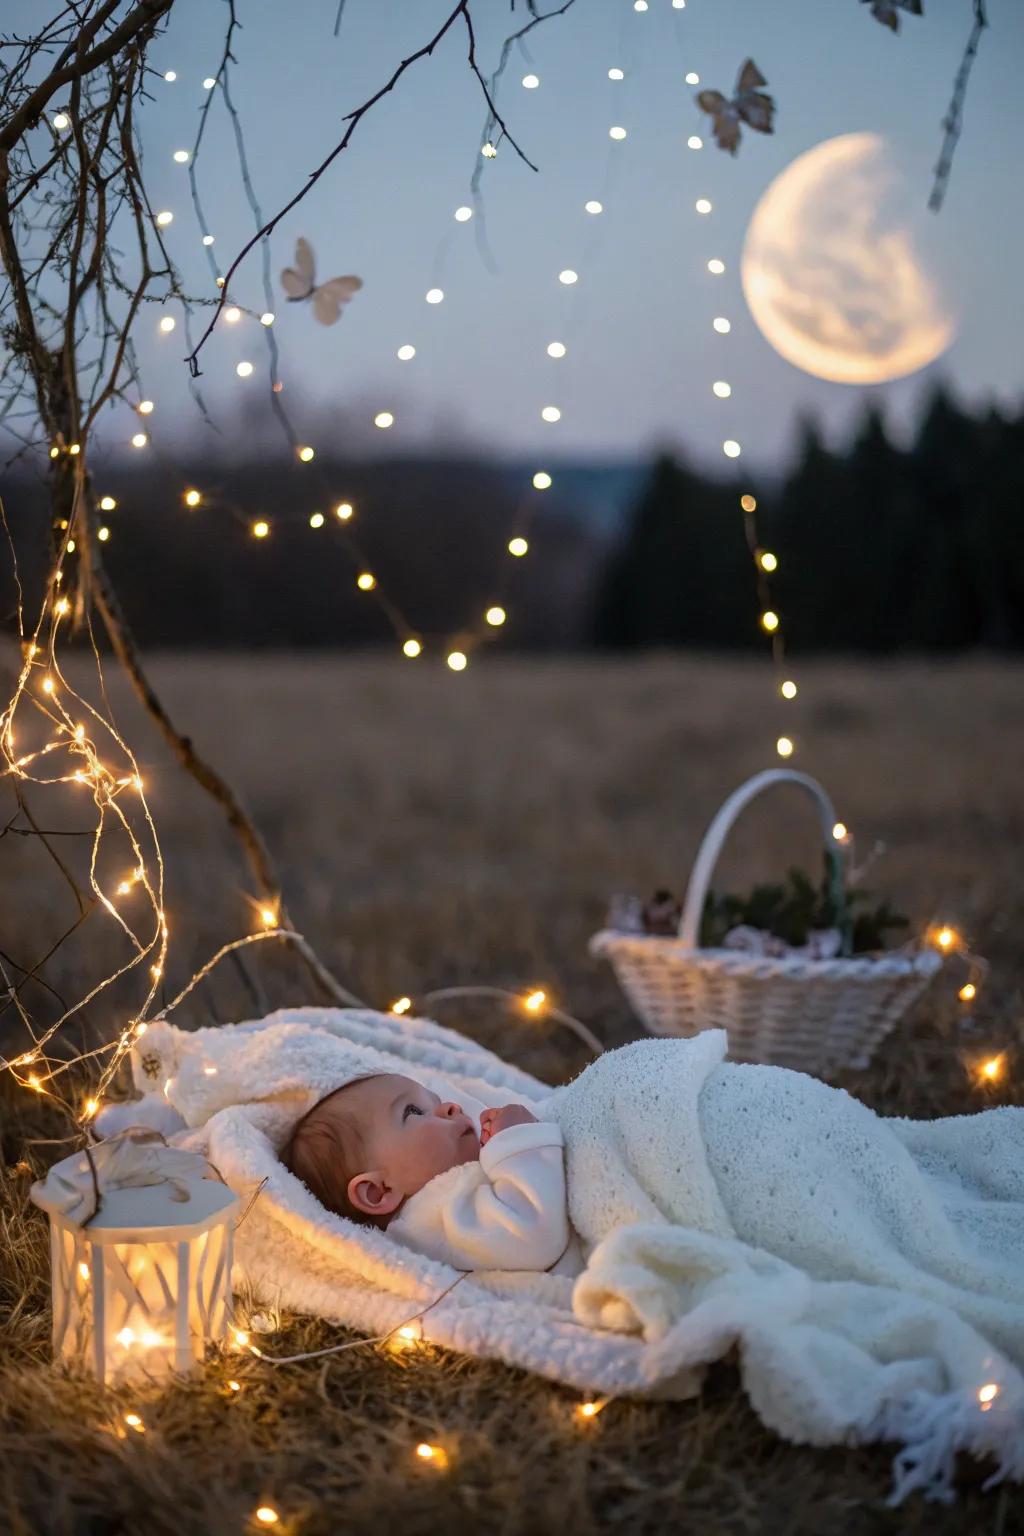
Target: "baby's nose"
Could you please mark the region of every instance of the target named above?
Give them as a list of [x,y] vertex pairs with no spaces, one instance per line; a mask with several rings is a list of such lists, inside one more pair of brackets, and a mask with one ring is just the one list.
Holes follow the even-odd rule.
[[463,1113],[461,1107],[458,1103],[451,1101],[447,1101],[440,1104],[436,1113],[441,1117],[446,1118],[452,1118]]

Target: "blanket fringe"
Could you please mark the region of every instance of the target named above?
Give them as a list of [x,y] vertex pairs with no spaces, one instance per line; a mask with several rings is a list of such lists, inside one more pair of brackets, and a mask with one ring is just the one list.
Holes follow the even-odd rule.
[[896,1508],[911,1493],[920,1490],[927,1499],[948,1503],[955,1499],[953,1480],[957,1452],[965,1451],[978,1459],[991,1458],[997,1466],[983,1486],[985,1491],[1005,1480],[1024,1481],[1024,1403],[1004,1401],[997,1382],[992,1400],[981,1401],[977,1392],[952,1392],[936,1396],[920,1390],[900,1402],[885,1405],[870,1437],[901,1442],[903,1447],[893,1461],[893,1489],[886,1504]]

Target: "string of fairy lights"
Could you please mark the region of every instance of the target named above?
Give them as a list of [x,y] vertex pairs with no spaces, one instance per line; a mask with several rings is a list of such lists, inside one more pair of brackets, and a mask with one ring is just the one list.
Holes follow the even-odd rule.
[[[0,717],[0,746],[4,777],[90,796],[99,816],[91,839],[89,882],[92,897],[127,938],[132,955],[37,1035],[21,998],[21,986],[8,983],[9,994],[32,1041],[31,1048],[0,1064],[27,1091],[56,1100],[85,1132],[101,1106],[102,1094],[151,1018],[166,1018],[223,957],[265,940],[301,938],[280,928],[275,907],[253,901],[257,930],[222,947],[166,1006],[152,1012],[167,962],[170,926],[165,908],[163,859],[138,762],[112,721],[74,687],[57,660],[61,624],[69,621],[73,605],[64,588],[64,566],[76,543],[65,525],[50,589],[32,634],[22,634],[22,663],[13,696]],[[111,1042],[64,1061],[47,1056],[47,1046],[65,1022],[138,966],[146,977],[144,999]],[[356,587],[381,603],[408,660],[425,654],[425,638],[408,623],[380,585],[353,532],[357,509],[351,500],[333,497],[325,484],[321,506],[304,515],[313,533],[334,525],[344,533],[356,572]],[[760,629],[771,641],[776,691],[785,705],[798,697],[798,683],[787,671],[782,621],[772,604],[770,580],[780,560],[758,538],[756,494],[744,489],[739,501],[757,581]],[[550,469],[539,466],[520,500],[506,550],[505,574],[530,552],[529,532],[539,496],[555,482]],[[476,627],[437,647],[452,672],[464,671],[481,636],[501,629],[509,616],[501,590]],[[927,930],[925,941],[965,962],[969,976],[958,994],[969,1011],[988,971],[986,961],[970,952],[958,931],[945,924]],[[488,989],[519,1004],[524,1014],[570,1024],[592,1049],[601,1047],[583,1026],[552,1006],[545,991],[537,987],[523,995]],[[223,310],[223,324],[233,328],[249,320],[261,326],[271,349],[271,391],[280,395],[273,310],[230,305]],[[85,1061],[107,1059],[86,1101],[72,1105],[59,1094],[59,1079]],[[609,147],[602,198],[579,198],[584,221],[602,220],[617,147],[628,140],[629,127],[616,119],[608,128]],[[390,1348],[413,1348],[424,1342],[420,1319],[429,1308],[377,1339],[357,1341],[315,1354],[386,1342]],[[174,150],[174,163],[188,166],[205,249],[219,287],[212,250],[215,240],[198,203],[194,151]],[[712,394],[735,411],[734,392],[716,340],[705,354],[713,364]],[[580,306],[573,304],[560,337],[543,342],[546,359],[558,363],[568,357]],[[141,393],[133,409],[142,422],[130,440],[139,452],[153,445],[148,425],[157,403]],[[440,1473],[450,1468],[450,1453],[440,1444],[422,1441],[413,1449],[416,1460]],[[1005,1056],[980,1057],[971,1066],[976,1083],[994,1085],[1005,1071]],[[182,506],[191,513],[223,503],[198,484],[182,484]],[[708,331],[724,345],[733,324],[723,305],[708,304]],[[270,1363],[279,1363],[253,1343],[246,1327],[232,1329],[233,1348]],[[710,242],[701,258],[711,285],[727,272],[722,254]],[[121,835],[124,852],[113,872],[100,853],[107,831]],[[592,1423],[612,1398],[590,1398],[573,1409],[579,1424]],[[277,517],[248,517],[249,535],[259,542],[271,539]],[[561,289],[578,296],[581,272],[567,265],[551,276]],[[702,192],[692,206],[702,228],[714,229],[714,202]],[[272,1503],[261,1503],[252,1514],[256,1524],[272,1528],[283,1519]],[[419,338],[397,344],[394,358],[404,366],[421,354]],[[144,1418],[134,1410],[123,1414],[118,1432],[146,1433]],[[51,457],[81,458],[81,444],[60,442],[50,446]],[[461,203],[451,216],[457,228],[470,226],[478,210]],[[622,57],[607,69],[607,81],[616,88],[629,77]],[[314,446],[294,439],[296,461],[303,466],[316,462]],[[443,273],[423,296],[428,306],[444,304]],[[797,750],[791,732],[776,738],[777,756],[786,760]],[[567,396],[561,402],[540,406],[541,420],[557,425]],[[395,412],[382,408],[373,419],[378,430],[391,431],[397,425]],[[15,714],[24,703],[43,732],[15,725]],[[724,435],[721,452],[732,461],[743,454],[738,439]],[[453,989],[418,999],[430,1005],[479,989]],[[494,161],[502,143],[485,137],[480,162]],[[166,312],[158,320],[159,335],[172,336],[177,318]],[[241,381],[253,377],[255,363],[241,358],[234,369]],[[397,1016],[413,1011],[413,998],[403,995],[390,1006]],[[532,70],[520,79],[525,91],[541,89],[542,78]],[[154,218],[161,230],[174,223],[174,210],[162,209]],[[117,510],[116,499],[105,492],[97,505],[105,515]],[[838,823],[833,836],[852,851],[852,836]],[[232,1376],[224,1388],[229,1396],[241,1393],[245,1383]],[[705,148],[696,131],[686,138],[691,153]],[[220,73],[201,82],[206,93],[217,90]],[[52,119],[58,133],[70,127],[63,112]],[[111,525],[101,522],[96,537],[107,543]],[[635,14],[649,11],[648,0],[632,0]],[[684,84],[700,84],[696,70],[685,70]],[[673,11],[684,11],[687,0],[670,0]],[[102,679],[101,657],[93,642],[94,661]],[[171,68],[162,77],[170,85],[178,78]]]

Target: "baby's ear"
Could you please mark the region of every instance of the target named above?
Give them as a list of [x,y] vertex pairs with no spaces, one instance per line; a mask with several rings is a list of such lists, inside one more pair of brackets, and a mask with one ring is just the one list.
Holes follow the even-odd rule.
[[382,1174],[374,1172],[354,1176],[349,1182],[347,1191],[349,1200],[354,1207],[365,1214],[372,1216],[384,1216],[393,1214],[400,1204],[402,1198],[399,1192],[387,1184]]

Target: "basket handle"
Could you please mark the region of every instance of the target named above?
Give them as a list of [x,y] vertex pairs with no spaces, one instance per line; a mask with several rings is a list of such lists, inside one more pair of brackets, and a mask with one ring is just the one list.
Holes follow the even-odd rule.
[[835,847],[833,831],[837,819],[831,800],[820,784],[808,775],[788,769],[770,769],[757,774],[740,786],[724,803],[711,823],[703,839],[691,874],[679,927],[679,936],[690,949],[698,949],[700,924],[710,881],[726,838],[737,818],[749,803],[766,788],[781,783],[794,783],[806,789],[817,802],[827,851]]

